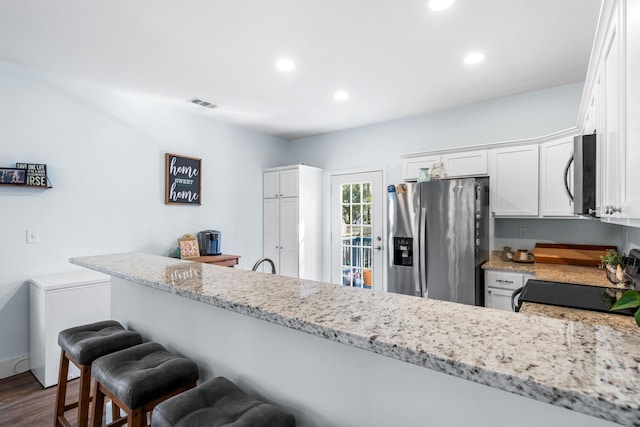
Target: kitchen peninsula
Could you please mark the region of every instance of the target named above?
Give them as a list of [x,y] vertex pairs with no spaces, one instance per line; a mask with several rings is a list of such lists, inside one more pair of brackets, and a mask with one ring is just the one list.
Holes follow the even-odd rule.
[[587,324],[365,290],[196,263],[146,254],[133,253],[74,258],[71,263],[112,275],[112,318],[198,363],[202,380],[225,374],[252,395],[276,403],[295,414],[299,426],[355,426],[424,425],[444,426],[563,425],[600,426],[640,426],[640,333]]

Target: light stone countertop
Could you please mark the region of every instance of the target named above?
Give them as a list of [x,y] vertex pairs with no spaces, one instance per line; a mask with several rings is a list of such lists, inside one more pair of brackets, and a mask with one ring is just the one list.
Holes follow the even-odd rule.
[[384,293],[205,264],[193,269],[193,262],[146,254],[128,253],[70,259],[71,263],[130,281],[277,324],[475,382],[629,426],[640,426],[640,332],[545,317],[528,315],[389,293]]

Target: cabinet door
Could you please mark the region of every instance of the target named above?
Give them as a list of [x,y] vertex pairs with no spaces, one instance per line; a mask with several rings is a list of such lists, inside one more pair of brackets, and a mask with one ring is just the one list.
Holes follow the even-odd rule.
[[524,274],[512,272],[498,271],[487,270],[485,273],[485,288],[500,288],[513,291],[523,286],[524,282]]
[[627,0],[626,5],[626,115],[626,135],[621,165],[624,171],[624,180],[620,217],[631,219],[640,219],[640,190],[636,187],[640,180],[640,168],[638,164],[640,160],[640,87],[640,45],[640,26],[637,21],[640,16],[640,0]]
[[476,176],[483,176],[488,174],[487,150],[479,150],[477,151],[472,151],[446,154],[442,156],[442,159],[447,177]]
[[573,162],[567,171],[567,166],[572,156],[573,146],[573,139],[564,139],[541,144],[541,151],[541,214],[544,216],[553,216],[557,217],[568,216],[574,216],[572,196],[569,195],[567,188],[573,193]]
[[280,189],[279,193],[280,197],[298,197],[298,169],[291,169],[289,170],[284,170],[280,171]]
[[298,277],[298,259],[299,249],[298,236],[298,198],[281,198],[280,203],[280,274],[294,277]]
[[274,198],[279,196],[280,192],[280,186],[279,181],[280,171],[272,171],[268,172],[264,172],[263,177],[263,198]]
[[617,217],[617,210],[620,206],[619,192],[621,183],[620,177],[621,151],[621,141],[622,119],[621,113],[622,95],[622,70],[621,63],[622,59],[620,33],[619,3],[616,3],[611,24],[606,35],[602,63],[602,85],[604,121],[603,144],[603,152],[604,156],[603,167],[603,208],[601,213],[602,217]]
[[421,157],[407,158],[402,160],[402,173],[404,181],[416,181],[420,171],[420,168],[426,167],[431,169],[435,163],[441,162],[441,156],[425,156]]
[[263,199],[263,241],[264,257],[272,258],[267,254],[267,250],[273,256],[272,250],[279,250],[280,244],[280,231],[279,208],[279,199]]
[[513,291],[509,290],[502,289],[496,288],[487,288],[487,291],[485,295],[485,305],[487,308],[491,308],[508,311],[513,311],[511,304],[511,297]]
[[491,211],[493,216],[538,216],[538,183],[539,147],[537,144],[524,146],[495,149],[490,151],[489,158],[491,196]]

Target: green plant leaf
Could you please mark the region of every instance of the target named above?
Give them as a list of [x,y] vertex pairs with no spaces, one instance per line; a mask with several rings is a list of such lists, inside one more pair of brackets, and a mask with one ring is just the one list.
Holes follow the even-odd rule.
[[639,309],[635,312],[634,317],[636,322],[639,327],[640,325],[640,309]]
[[610,311],[631,308],[640,307],[640,292],[633,290],[631,290],[624,293],[618,301],[611,307]]

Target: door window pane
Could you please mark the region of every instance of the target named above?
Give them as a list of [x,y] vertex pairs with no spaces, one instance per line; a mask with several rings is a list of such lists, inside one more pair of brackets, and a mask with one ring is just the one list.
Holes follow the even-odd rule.
[[342,185],[342,234],[341,238],[342,252],[342,283],[347,286],[360,287],[371,289],[372,259],[372,240],[371,235],[372,231],[371,204],[371,182],[359,183]]

